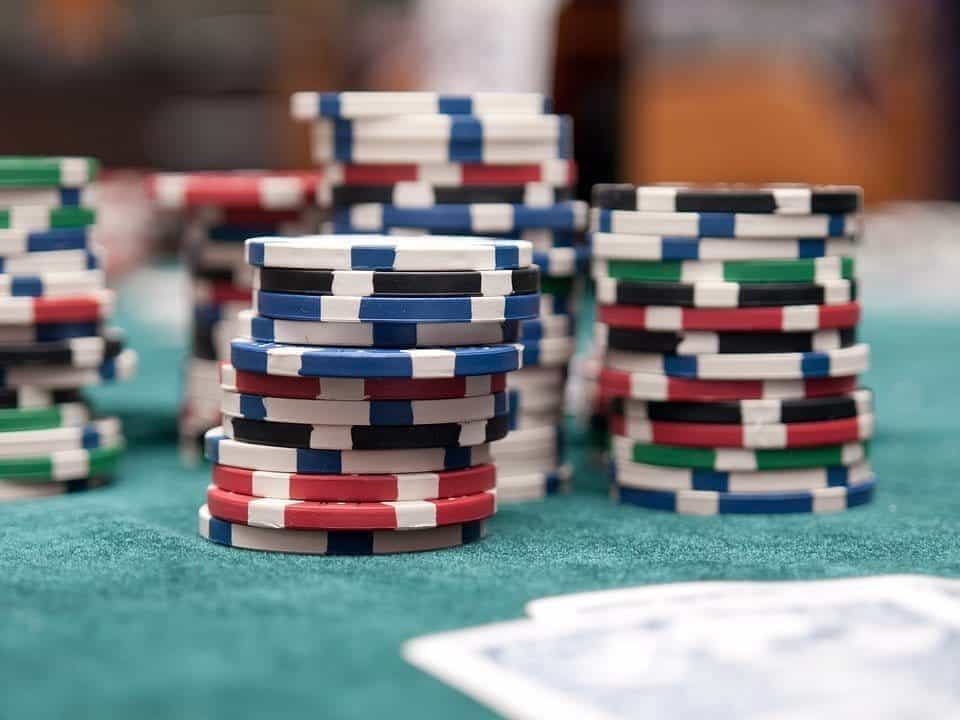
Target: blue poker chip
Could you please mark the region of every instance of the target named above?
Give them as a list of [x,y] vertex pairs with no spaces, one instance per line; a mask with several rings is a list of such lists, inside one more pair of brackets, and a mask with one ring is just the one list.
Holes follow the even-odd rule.
[[579,274],[586,273],[589,268],[591,256],[591,248],[585,244],[573,247],[555,247],[545,251],[533,251],[533,263],[539,267],[543,276],[556,277],[569,277]]
[[36,342],[40,343],[67,340],[74,338],[98,336],[102,333],[102,325],[98,322],[47,323],[7,327],[0,330],[0,343],[5,344],[31,342]]
[[80,249],[72,250],[55,250],[12,255],[0,257],[0,274],[28,274],[60,272],[70,272],[88,270],[95,270],[101,268],[101,259],[97,253],[90,250]]
[[417,237],[394,237],[375,235],[320,235],[285,238],[281,237],[252,238],[246,241],[247,261],[253,266],[332,270],[462,271],[509,270],[529,267],[532,262],[532,245],[527,241],[476,237],[439,236]]
[[635,505],[651,509],[694,515],[746,514],[835,513],[869,503],[874,495],[876,483],[874,478],[857,485],[846,487],[829,487],[810,491],[783,493],[730,493],[699,491],[675,491],[649,490],[613,485],[611,494],[622,503]]
[[75,228],[53,229],[42,231],[26,231],[6,230],[4,237],[0,238],[0,256],[16,255],[25,253],[58,251],[63,250],[83,250],[87,248],[90,240],[88,227]]
[[254,309],[262,316],[283,320],[302,320],[347,323],[383,322],[398,323],[452,323],[497,322],[532,319],[539,314],[540,295],[536,293],[506,296],[425,297],[326,296],[258,291],[254,293]]
[[515,343],[520,337],[520,321],[457,323],[374,322],[354,323],[318,322],[295,320],[279,320],[260,316],[250,311],[243,311],[238,315],[241,326],[240,334],[261,342],[303,345],[393,348],[443,347]]
[[714,212],[646,212],[596,208],[592,210],[591,229],[602,232],[624,234],[649,235],[670,235],[684,237],[743,238],[828,238],[857,237],[861,231],[861,220],[858,214],[824,214],[790,215]]
[[573,316],[562,314],[544,315],[538,318],[524,321],[520,324],[521,332],[520,336],[523,341],[536,340],[547,338],[571,336],[576,334],[575,322]]
[[576,338],[569,336],[564,337],[545,338],[537,340],[525,340],[521,341],[523,348],[523,367],[556,367],[565,365],[569,362],[576,350]]
[[205,457],[212,463],[263,471],[320,474],[388,474],[456,470],[492,462],[489,445],[445,448],[441,447],[398,450],[322,450],[278,447],[229,439],[225,437],[221,427],[210,429],[204,436]]
[[494,374],[514,371],[522,366],[523,347],[515,344],[427,349],[342,348],[338,347],[303,347],[236,339],[231,342],[231,361],[235,368],[257,373],[284,376],[436,378]]
[[387,232],[399,229],[421,229],[439,232],[484,235],[488,233],[511,233],[534,229],[580,231],[586,228],[587,204],[581,201],[568,201],[546,206],[490,203],[437,205],[432,207],[418,208],[370,203],[334,208],[334,232]]
[[566,464],[551,471],[510,474],[508,470],[499,469],[497,481],[497,496],[498,504],[540,500],[546,497],[569,492],[571,487],[572,468]]
[[0,275],[0,296],[19,297],[61,297],[90,294],[105,287],[105,278],[103,272],[98,270],[80,270],[69,272],[44,272],[33,274],[10,274]]
[[312,120],[323,117],[332,118],[390,118],[406,115],[464,115],[468,116],[499,115],[531,115],[552,113],[552,103],[549,97],[539,93],[503,92],[488,92],[453,94],[426,92],[373,92],[367,91],[321,92],[302,91],[293,94],[291,101],[291,115],[298,120]]
[[597,259],[622,260],[667,261],[702,260],[714,261],[729,260],[782,260],[819,258],[831,256],[849,256],[856,252],[856,243],[848,238],[758,238],[745,242],[730,238],[706,238],[673,236],[657,234],[639,235],[591,232],[590,239],[593,254]]

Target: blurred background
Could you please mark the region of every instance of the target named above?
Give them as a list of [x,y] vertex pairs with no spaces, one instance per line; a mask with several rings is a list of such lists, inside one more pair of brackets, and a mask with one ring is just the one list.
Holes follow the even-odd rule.
[[[108,171],[102,192],[101,228],[115,273],[140,265],[150,256],[175,251],[176,237],[152,213],[139,178],[150,169],[309,168],[307,126],[289,119],[288,99],[292,90],[415,89],[461,92],[480,90],[538,90],[554,94],[558,111],[575,116],[582,196],[597,181],[797,181],[863,184],[877,230],[873,256],[902,255],[897,219],[906,211],[931,248],[917,273],[952,259],[952,206],[891,203],[956,200],[960,192],[960,45],[960,9],[950,0],[492,0],[204,0],[155,2],[104,0],[35,0],[1,6],[0,79],[8,101],[0,118],[5,154],[87,154],[101,158]],[[935,304],[953,290],[952,278],[942,289],[923,287]]]

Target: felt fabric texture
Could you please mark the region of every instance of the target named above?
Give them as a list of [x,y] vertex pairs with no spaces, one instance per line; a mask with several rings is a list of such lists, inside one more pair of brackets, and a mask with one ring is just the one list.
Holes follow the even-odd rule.
[[353,558],[280,555],[223,548],[197,537],[196,518],[209,470],[181,468],[174,443],[182,348],[132,320],[123,320],[142,361],[136,381],[96,392],[101,410],[122,414],[130,446],[114,486],[87,493],[0,506],[0,604],[5,618],[0,643],[3,717],[231,718],[304,714],[319,718],[491,717],[490,712],[403,662],[399,650],[405,640],[420,635],[522,616],[525,602],[545,595],[673,581],[820,578],[902,572],[959,575],[960,457],[956,418],[960,337],[954,318],[868,314],[862,337],[873,344],[874,366],[866,381],[876,391],[879,432],[872,451],[880,488],[872,506],[833,516],[685,517],[614,504],[607,498],[603,474],[578,450],[575,494],[500,509],[486,540],[466,548],[413,555]]

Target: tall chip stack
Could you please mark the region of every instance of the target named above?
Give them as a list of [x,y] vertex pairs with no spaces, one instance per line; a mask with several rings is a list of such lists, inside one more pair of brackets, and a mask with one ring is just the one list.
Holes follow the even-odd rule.
[[192,332],[190,358],[185,362],[179,424],[181,458],[190,465],[200,459],[204,431],[220,423],[220,399],[217,390],[219,361],[229,360],[229,341],[238,334],[238,315],[251,304],[251,273],[245,259],[243,242],[250,237],[261,235],[297,235],[318,232],[323,211],[315,204],[321,171],[290,172],[282,171],[236,171],[229,172],[161,173],[150,178],[150,190],[158,207],[183,213],[184,240],[183,245],[192,285]]
[[358,92],[330,93],[300,92],[292,97],[292,114],[296,119],[312,123],[312,158],[325,167],[325,199],[333,208],[333,232],[345,234],[382,233],[393,235],[468,235],[530,240],[542,278],[541,317],[523,322],[520,341],[524,347],[524,369],[510,376],[512,432],[509,439],[492,444],[498,467],[498,500],[503,501],[538,499],[569,487],[569,469],[563,462],[564,393],[568,363],[576,349],[574,324],[577,274],[586,275],[589,249],[584,240],[588,205],[573,199],[577,172],[572,157],[572,120],[567,116],[551,114],[551,100],[537,93],[479,93],[471,95],[447,95],[421,92],[393,93]]
[[520,322],[537,317],[540,305],[538,269],[532,265],[532,246],[525,241],[477,238],[320,235],[295,238],[253,238],[246,243],[250,263],[255,267],[253,310],[241,314],[241,336],[231,342],[231,362],[222,366],[222,426],[206,434],[206,456],[213,464],[213,480],[199,518],[199,533],[214,542],[242,548],[311,554],[379,554],[439,549],[467,544],[484,536],[485,521],[496,512],[496,469],[491,463],[490,444],[506,437],[510,422],[505,376],[521,367]]
[[81,392],[83,388],[126,379],[136,371],[137,353],[124,347],[124,338],[117,329],[104,326],[113,312],[114,294],[105,286],[104,251],[92,237],[96,216],[93,185],[100,165],[91,158],[0,157],[0,352],[0,502],[36,498],[93,489],[109,482],[125,447],[119,418],[97,417]]
[[872,393],[858,386],[858,375],[868,368],[869,347],[857,340],[860,316],[853,254],[860,227],[862,188],[845,186],[659,186],[598,185],[594,187],[591,230],[597,297],[596,341],[605,351],[599,383],[604,396],[613,398],[610,418],[613,494],[623,503],[687,514],[837,512],[871,501],[876,483],[867,457],[874,424]]

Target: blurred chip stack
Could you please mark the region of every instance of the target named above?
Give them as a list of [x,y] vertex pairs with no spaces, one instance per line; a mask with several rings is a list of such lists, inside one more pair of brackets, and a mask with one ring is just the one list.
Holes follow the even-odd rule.
[[104,326],[114,310],[114,293],[105,287],[104,252],[92,238],[96,215],[93,184],[100,166],[90,158],[1,157],[0,166],[0,386],[0,502],[82,491],[108,483],[124,448],[121,423],[117,417],[96,418],[81,392],[81,388],[124,379],[136,372],[136,352],[124,348],[124,338],[117,329]]
[[322,221],[322,209],[316,206],[316,194],[321,175],[320,171],[293,172],[277,171],[238,171],[232,172],[163,173],[151,177],[150,188],[159,208],[183,212],[183,245],[186,261],[191,274],[192,310],[192,339],[190,357],[185,363],[179,425],[181,456],[189,464],[200,459],[203,432],[220,422],[220,394],[212,390],[218,382],[218,361],[229,359],[229,341],[238,334],[238,315],[250,306],[252,276],[244,256],[244,240],[259,235],[294,235],[316,232]]
[[523,322],[524,369],[510,376],[513,432],[510,439],[492,445],[498,468],[499,501],[537,499],[569,487],[569,468],[563,464],[562,426],[567,365],[575,349],[574,324],[577,274],[587,271],[589,247],[584,243],[588,206],[574,199],[576,172],[572,156],[572,120],[567,116],[551,114],[551,100],[537,93],[480,93],[460,96],[429,93],[300,92],[291,98],[294,118],[312,123],[314,160],[325,167],[324,200],[333,207],[333,232],[346,234],[381,233],[393,235],[468,235],[529,240],[534,246],[534,262],[541,268],[542,302],[540,318]]
[[651,186],[599,185],[594,187],[591,232],[598,305],[595,341],[605,351],[598,385],[611,404],[613,493],[623,503],[690,514],[836,512],[871,501],[875,482],[867,456],[874,427],[871,391],[858,387],[858,375],[868,368],[869,347],[857,341],[860,316],[853,253],[860,230],[861,188],[844,186]]
[[522,321],[537,318],[539,276],[529,242],[480,238],[317,235],[292,238],[253,238],[246,243],[250,263],[255,266],[253,310],[241,312],[239,337],[231,342],[230,363],[222,365],[222,426],[206,434],[206,457],[215,464],[205,506],[200,509],[199,533],[217,543],[250,549],[315,554],[376,554],[439,549],[465,544],[483,537],[485,521],[496,512],[496,473],[489,445],[506,437],[511,425],[505,375],[521,367],[524,350],[516,341]]

